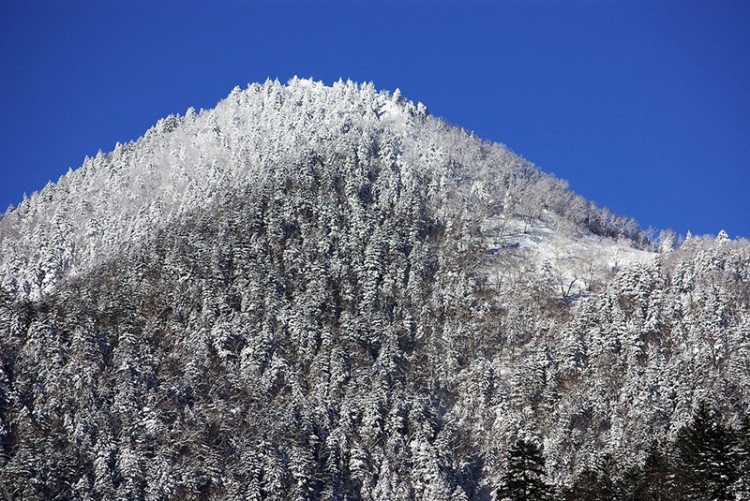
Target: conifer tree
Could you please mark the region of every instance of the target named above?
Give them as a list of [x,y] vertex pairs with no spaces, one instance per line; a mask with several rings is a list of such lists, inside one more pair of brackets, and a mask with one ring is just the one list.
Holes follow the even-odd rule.
[[750,499],[750,415],[745,414],[742,419],[738,427],[734,432],[735,438],[735,446],[737,466],[737,473],[738,479],[734,486],[736,497],[740,499]]
[[520,501],[538,501],[551,499],[549,486],[544,482],[545,470],[545,460],[541,448],[534,443],[520,438],[513,444],[508,452],[507,469],[503,477],[501,486],[497,491],[497,500]]
[[732,492],[732,484],[737,480],[736,461],[736,453],[733,447],[733,438],[730,432],[726,429],[706,403],[702,402],[696,410],[691,423],[680,430],[674,445],[675,480],[682,491],[681,496],[687,500],[727,500],[734,499]]
[[646,501],[661,501],[673,498],[673,485],[670,476],[670,469],[669,460],[658,442],[654,441],[650,446],[649,451],[642,468],[642,475],[636,493],[636,498]]
[[628,482],[624,481],[620,472],[621,467],[610,454],[605,454],[598,458],[594,465],[581,472],[572,486],[566,489],[563,496],[566,501],[622,501],[629,500]]

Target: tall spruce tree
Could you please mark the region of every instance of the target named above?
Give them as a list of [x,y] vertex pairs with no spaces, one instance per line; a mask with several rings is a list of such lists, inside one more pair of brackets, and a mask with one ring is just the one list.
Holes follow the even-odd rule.
[[545,460],[541,448],[533,442],[519,439],[511,447],[508,452],[507,469],[503,477],[501,486],[497,491],[497,499],[511,501],[538,501],[551,499],[550,488],[544,481],[545,471]]

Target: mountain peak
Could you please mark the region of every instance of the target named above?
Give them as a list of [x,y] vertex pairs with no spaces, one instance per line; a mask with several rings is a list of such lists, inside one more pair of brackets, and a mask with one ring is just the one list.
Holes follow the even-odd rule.
[[[6,216],[0,227],[0,249],[6,249],[0,262],[8,289],[29,292],[34,296],[53,287],[56,282],[70,273],[77,274],[115,256],[124,246],[133,245],[173,220],[213,204],[217,196],[228,189],[269,177],[279,164],[301,164],[315,157],[324,163],[340,161],[360,162],[373,155],[391,154],[393,164],[439,183],[435,201],[443,205],[476,198],[490,217],[522,217],[528,222],[547,216],[553,224],[572,219],[572,206],[584,207],[575,217],[595,233],[644,241],[636,224],[590,205],[566,190],[564,183],[542,173],[503,146],[484,142],[429,115],[425,106],[408,101],[399,93],[378,92],[372,83],[335,82],[331,87],[315,80],[294,78],[286,86],[271,80],[242,89],[236,87],[214,109],[163,118],[140,139],[85,160],[83,165]],[[29,239],[18,243],[3,236],[24,233],[61,242],[64,254],[51,259],[29,249],[39,247]],[[40,215],[53,213],[53,218]]]
[[668,475],[671,498],[748,498],[747,480],[737,480],[750,454],[745,421],[749,405],[750,245],[725,237],[693,237],[681,247],[671,232],[663,232],[661,253],[634,221],[595,206],[508,149],[448,125],[397,93],[377,92],[373,85],[293,79],[286,86],[273,81],[234,90],[213,109],[163,118],[140,139],[97,155],[9,212],[0,222],[0,472],[7,496],[26,499],[83,498],[483,499],[512,491],[519,465],[530,464],[540,493],[553,488],[571,499],[610,497],[612,484],[636,499]]
[[[359,84],[340,80],[329,87],[315,80],[294,78],[286,86],[271,80],[242,89],[236,87],[214,109],[163,118],[135,142],[116,145],[113,151],[85,159],[83,165],[32,197],[0,222],[0,263],[5,287],[37,296],[69,274],[78,274],[115,256],[124,246],[133,245],[186,214],[212,206],[217,196],[228,189],[269,177],[280,164],[301,164],[314,157],[325,163],[338,161],[361,162],[374,155],[388,154],[399,168],[427,176],[441,186],[439,198],[461,193],[459,198],[478,198],[477,187],[484,186],[482,204],[498,204],[514,189],[513,204],[521,206],[546,195],[532,193],[531,184],[545,183],[564,197],[573,197],[558,181],[537,171],[532,165],[499,145],[485,143],[428,115],[426,107],[404,99],[400,92],[378,92],[372,83]],[[58,242],[54,257],[39,251],[48,240]],[[617,229],[632,235],[638,227]],[[12,236],[20,234],[33,236],[19,241]]]

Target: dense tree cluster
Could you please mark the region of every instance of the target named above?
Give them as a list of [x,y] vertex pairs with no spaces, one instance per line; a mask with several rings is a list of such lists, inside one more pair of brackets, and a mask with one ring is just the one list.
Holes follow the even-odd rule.
[[680,429],[675,437],[664,445],[654,440],[650,445],[642,462],[622,464],[609,453],[603,454],[577,475],[573,483],[557,489],[545,482],[545,458],[542,449],[532,441],[520,439],[510,447],[507,453],[507,467],[496,493],[496,499],[506,501],[544,500],[581,501],[644,501],[733,500],[748,499],[748,482],[750,475],[750,442],[747,435],[750,417],[746,414],[735,427],[724,424],[716,411],[702,401],[694,412],[691,422]]
[[[574,239],[593,231],[638,245],[646,238],[631,221],[597,209],[501,146],[486,143],[428,116],[422,105],[343,81],[331,87],[297,79],[285,87],[273,82],[235,91],[214,110],[165,119],[139,141],[97,157],[7,214],[0,222],[0,495],[10,499],[484,499],[497,494],[513,500],[617,491],[622,485],[673,486],[684,496],[744,496],[749,490],[748,414],[750,379],[750,246],[747,242],[695,238],[639,263],[596,272],[577,295],[561,291],[532,250],[513,244],[516,230],[530,234],[541,228]],[[698,405],[711,400],[717,412]],[[488,239],[504,243],[489,249]]]
[[750,474],[747,459],[750,444],[747,440],[747,426],[750,421],[747,414],[736,426],[727,426],[707,404],[701,402],[693,415],[691,422],[680,429],[675,437],[663,445],[653,441],[642,464],[624,465],[615,460],[611,455],[603,455],[591,466],[582,471],[572,485],[562,489],[561,498],[567,501],[588,500],[616,501],[643,500],[736,500],[749,498],[748,481]]

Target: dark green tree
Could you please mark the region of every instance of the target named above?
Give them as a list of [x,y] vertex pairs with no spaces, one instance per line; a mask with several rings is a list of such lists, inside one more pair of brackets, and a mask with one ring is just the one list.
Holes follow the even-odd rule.
[[714,411],[706,403],[701,403],[694,413],[691,423],[680,430],[674,444],[674,478],[681,491],[680,495],[684,499],[696,499],[729,500],[734,499],[732,484],[738,479],[737,464],[737,454],[734,444],[733,434],[722,424]]
[[674,487],[670,473],[670,466],[669,459],[665,454],[663,449],[657,441],[653,441],[650,446],[648,454],[643,465],[641,478],[635,494],[637,499],[648,501],[663,501],[675,499]]
[[550,489],[544,480],[545,472],[545,460],[541,448],[533,442],[520,439],[511,446],[508,452],[507,469],[503,476],[501,485],[497,491],[497,500],[523,501],[551,500]]
[[750,415],[745,414],[735,432],[735,448],[737,455],[737,469],[738,479],[734,486],[736,496],[741,499],[745,499],[750,497]]
[[604,454],[590,467],[583,470],[576,479],[573,485],[563,490],[563,498],[567,501],[629,501],[634,498],[633,489],[640,481],[640,473],[637,468],[629,468],[622,472],[623,468],[610,454]]

